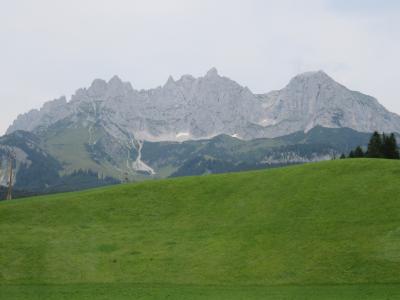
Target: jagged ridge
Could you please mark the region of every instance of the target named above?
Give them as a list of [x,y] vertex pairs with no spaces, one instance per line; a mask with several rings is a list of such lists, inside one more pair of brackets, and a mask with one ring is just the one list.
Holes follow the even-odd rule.
[[375,98],[352,91],[336,82],[324,72],[320,71],[301,74],[292,79],[284,89],[261,95],[254,95],[250,90],[227,78],[219,75],[214,67],[204,77],[196,78],[190,75],[184,75],[178,81],[170,77],[164,86],[149,90],[135,90],[130,83],[124,82],[116,76],[107,82],[96,78],[89,88],[78,89],[69,102],[63,97],[47,103],[39,110],[35,110],[20,116],[6,132],[10,133],[17,130],[42,131],[62,120],[67,120],[71,123],[81,122],[89,130],[94,123],[101,123],[107,132],[118,139],[129,142],[130,137],[150,141],[178,141],[208,138],[221,134],[225,134],[248,140],[256,138],[281,136],[301,130],[307,131],[318,125],[331,128],[347,127],[362,132],[371,132],[375,130],[389,132],[400,132],[400,117],[386,110]]

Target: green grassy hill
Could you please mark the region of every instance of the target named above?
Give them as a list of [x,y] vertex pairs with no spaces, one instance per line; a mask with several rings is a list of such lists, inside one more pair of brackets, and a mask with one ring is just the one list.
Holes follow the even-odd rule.
[[199,177],[190,177],[117,186],[76,193],[61,194],[0,203],[0,299],[398,299],[400,295],[400,162],[394,161],[360,159],[325,162],[272,170]]

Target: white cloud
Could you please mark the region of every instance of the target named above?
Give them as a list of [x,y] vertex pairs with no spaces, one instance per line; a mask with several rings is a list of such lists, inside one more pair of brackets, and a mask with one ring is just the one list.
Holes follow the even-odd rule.
[[79,87],[87,85],[95,78],[99,77],[107,79],[116,74],[129,81],[137,88],[150,88],[164,83],[170,73],[176,78],[185,73],[200,75],[214,65],[225,75],[257,92],[264,92],[283,87],[295,73],[311,70],[323,69],[347,86],[375,96],[390,109],[400,113],[400,104],[397,100],[397,72],[400,68],[399,7],[395,6],[374,13],[375,9],[355,10],[355,1],[346,9],[346,4],[332,6],[332,0],[282,1],[244,0],[133,0],[85,0],[42,0],[32,1],[15,0],[1,2],[0,17],[0,80],[1,84],[0,95],[0,132],[4,131],[17,114],[39,106],[45,101],[65,94],[69,95]]

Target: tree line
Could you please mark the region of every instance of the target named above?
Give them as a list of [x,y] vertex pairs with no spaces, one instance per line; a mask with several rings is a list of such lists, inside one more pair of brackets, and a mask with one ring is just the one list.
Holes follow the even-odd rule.
[[386,135],[385,133],[379,134],[378,132],[374,132],[371,137],[367,148],[365,152],[361,146],[356,147],[354,150],[350,151],[349,155],[346,158],[346,154],[342,154],[341,159],[347,158],[375,158],[396,159],[400,159],[399,148],[394,134]]

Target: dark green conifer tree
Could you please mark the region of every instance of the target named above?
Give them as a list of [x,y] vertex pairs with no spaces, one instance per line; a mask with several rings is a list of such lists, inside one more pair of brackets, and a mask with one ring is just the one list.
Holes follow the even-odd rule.
[[386,152],[386,156],[384,157],[391,159],[400,159],[400,155],[399,150],[396,139],[395,135],[392,133],[390,136],[386,137],[386,147],[385,145]]
[[381,136],[382,143],[381,150],[381,157],[385,158],[389,158],[390,156],[391,149],[389,138],[384,132]]
[[367,153],[367,157],[372,158],[381,158],[383,157],[382,152],[383,148],[382,144],[382,140],[381,136],[378,132],[374,132],[369,142],[368,147]]
[[364,153],[361,147],[359,145],[354,151],[354,157],[357,158],[362,158],[364,157]]

